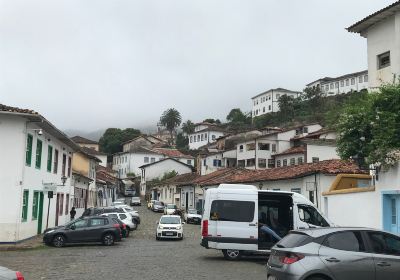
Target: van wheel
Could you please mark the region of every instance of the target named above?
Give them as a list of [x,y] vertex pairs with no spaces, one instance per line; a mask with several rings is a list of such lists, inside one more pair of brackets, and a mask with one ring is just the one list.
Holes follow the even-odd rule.
[[241,258],[241,251],[237,250],[233,250],[229,249],[227,250],[222,250],[224,257],[226,260],[230,260],[232,261],[237,260]]

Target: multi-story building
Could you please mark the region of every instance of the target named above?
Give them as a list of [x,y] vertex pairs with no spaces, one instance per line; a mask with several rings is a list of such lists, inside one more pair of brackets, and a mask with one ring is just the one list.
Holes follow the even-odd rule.
[[0,223],[1,227],[0,234],[0,242],[18,242],[41,233],[47,228],[66,223],[69,219],[69,213],[73,200],[73,189],[71,183],[73,153],[80,148],[45,118],[32,110],[16,108],[0,104],[0,198]]
[[220,137],[224,135],[225,134],[225,130],[214,124],[204,122],[200,123],[195,124],[195,130],[192,134],[188,134],[189,144],[189,148],[192,150],[200,149],[199,148],[214,142]]
[[70,139],[72,140],[76,143],[83,148],[84,151],[94,156],[100,160],[99,164],[105,167],[107,167],[107,154],[99,151],[99,143],[95,141],[79,136],[75,136]]
[[320,88],[321,92],[327,95],[332,95],[348,93],[354,91],[367,90],[369,85],[368,80],[368,70],[347,74],[334,78],[329,77],[325,77],[312,82],[306,85],[307,88]]
[[398,82],[400,75],[400,1],[396,1],[396,2],[370,15],[347,28],[348,31],[360,34],[362,37],[367,38],[368,74],[369,78],[369,87],[373,89],[378,87],[386,83]]
[[252,118],[259,116],[269,113],[278,112],[279,110],[279,98],[284,95],[286,95],[295,98],[299,97],[302,93],[297,91],[293,91],[282,88],[277,88],[275,89],[271,89],[267,91],[252,97]]

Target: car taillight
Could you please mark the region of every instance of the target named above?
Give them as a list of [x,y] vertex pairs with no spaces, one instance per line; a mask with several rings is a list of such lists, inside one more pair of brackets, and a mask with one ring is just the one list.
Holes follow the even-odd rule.
[[120,231],[121,229],[120,228],[120,224],[114,224],[113,227],[118,228]]
[[21,272],[17,271],[16,272],[16,276],[17,278],[15,279],[20,280],[24,280],[25,279]]
[[202,229],[202,237],[207,237],[208,235],[208,220],[203,220]]
[[292,264],[304,258],[304,256],[299,254],[289,253],[279,257],[280,262],[284,264]]
[[126,224],[124,224],[122,225],[123,229],[126,229]]

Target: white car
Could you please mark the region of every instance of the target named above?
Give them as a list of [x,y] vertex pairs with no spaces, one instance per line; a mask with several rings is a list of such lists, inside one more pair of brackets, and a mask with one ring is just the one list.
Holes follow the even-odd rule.
[[182,222],[181,217],[176,215],[163,215],[157,223],[156,236],[156,240],[159,240],[163,238],[183,239],[183,226],[184,222]]
[[115,206],[126,205],[124,201],[117,200],[117,201],[112,202],[111,205],[112,206],[117,207]]
[[100,216],[108,216],[117,218],[123,222],[126,226],[129,231],[135,230],[137,228],[137,224],[133,222],[132,216],[130,214],[126,213],[105,213]]
[[177,208],[176,204],[167,204],[164,208],[164,214],[167,215],[173,215],[177,209]]
[[132,208],[125,204],[120,204],[122,205],[117,205],[113,207],[121,209],[126,213],[129,213],[133,218],[134,219],[136,220],[136,224],[140,224],[140,217],[138,211],[132,209]]
[[196,209],[189,209],[186,213],[185,211],[184,218],[185,222],[188,223],[200,224],[202,219],[202,216],[199,214],[198,213]]

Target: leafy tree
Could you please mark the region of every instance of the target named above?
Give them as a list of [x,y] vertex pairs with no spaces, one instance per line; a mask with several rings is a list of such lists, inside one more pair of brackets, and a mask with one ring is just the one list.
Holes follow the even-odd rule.
[[221,124],[221,121],[218,119],[208,118],[203,121],[204,122],[205,122],[213,124]]
[[229,113],[226,118],[228,122],[233,123],[248,123],[249,121],[249,116],[245,114],[238,108],[233,108]]
[[181,149],[185,150],[189,148],[188,147],[189,142],[188,137],[183,136],[183,134],[182,133],[178,133],[176,139],[176,147],[177,149]]
[[295,99],[292,97],[288,95],[284,95],[280,97],[278,102],[280,110],[279,112],[281,116],[282,116],[284,120],[288,121],[293,119],[295,115]]
[[195,124],[190,120],[188,120],[182,124],[182,131],[187,134],[189,134],[193,133],[195,129]]
[[113,154],[122,151],[122,143],[138,136],[141,134],[140,130],[129,128],[122,130],[118,128],[108,128],[100,139],[99,142],[100,149],[101,151],[109,154]]
[[176,109],[172,108],[170,108],[163,112],[163,113],[160,119],[160,124],[166,128],[170,133],[171,137],[172,140],[173,138],[173,133],[177,127],[181,124],[182,119],[180,114]]

